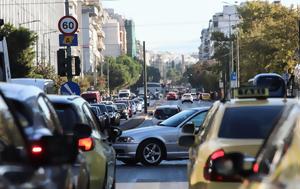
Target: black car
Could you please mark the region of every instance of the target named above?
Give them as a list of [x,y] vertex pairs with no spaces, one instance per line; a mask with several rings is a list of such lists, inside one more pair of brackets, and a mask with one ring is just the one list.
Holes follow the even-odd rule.
[[[0,83],[0,90],[4,93],[11,108],[10,110],[6,104],[1,95],[0,100],[0,115],[1,119],[0,124],[0,150],[1,162],[0,166],[1,172],[0,176],[4,176],[7,181],[16,188],[28,188],[25,186],[32,186],[29,188],[45,188],[68,189],[77,185],[77,176],[73,169],[77,154],[78,154],[77,141],[74,136],[64,135],[56,114],[49,100],[41,90],[35,87],[12,84]],[[14,113],[14,117],[10,111]],[[81,170],[85,167],[80,167]],[[83,166],[83,164],[78,165]]]
[[118,112],[117,108],[115,104],[111,105],[106,105],[106,107],[109,113],[109,115],[111,119],[111,124],[115,126],[119,126],[120,124],[120,117],[121,117],[119,113]]
[[102,104],[97,103],[93,104],[89,104],[93,107],[94,106],[99,108],[103,116],[104,114],[105,118],[106,116],[105,127],[110,127],[111,125],[111,119],[109,115],[109,113],[107,109],[105,104]]
[[125,103],[115,103],[116,107],[117,105],[117,110],[121,116],[120,118],[122,118],[128,120],[129,118],[128,111],[127,107]]
[[100,107],[96,106],[91,106],[91,108],[94,113],[98,119],[101,126],[102,127],[104,128],[106,124],[106,120],[108,119],[106,115],[102,113]]

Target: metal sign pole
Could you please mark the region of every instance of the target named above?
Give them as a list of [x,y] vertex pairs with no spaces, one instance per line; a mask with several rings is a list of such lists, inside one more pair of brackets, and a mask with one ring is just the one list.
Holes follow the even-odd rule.
[[[65,12],[66,16],[69,16],[69,1],[67,0],[65,0]],[[66,49],[67,55],[67,57],[71,57],[72,56],[71,53],[71,46],[67,46],[67,51]],[[68,81],[72,81],[72,72],[67,72],[67,77]],[[68,64],[71,64],[71,61],[67,61],[67,67],[70,68],[71,68],[71,65]]]

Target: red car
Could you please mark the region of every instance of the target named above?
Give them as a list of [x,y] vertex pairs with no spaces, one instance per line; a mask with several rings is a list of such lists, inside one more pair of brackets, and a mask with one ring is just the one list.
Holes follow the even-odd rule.
[[177,100],[178,98],[177,94],[174,92],[169,92],[167,95],[167,100]]

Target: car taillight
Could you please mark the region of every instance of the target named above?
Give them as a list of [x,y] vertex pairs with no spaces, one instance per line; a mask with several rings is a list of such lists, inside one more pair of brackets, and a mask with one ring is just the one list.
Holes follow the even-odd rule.
[[82,150],[83,151],[91,151],[94,147],[94,142],[92,138],[90,137],[86,137],[88,138],[82,138],[78,140],[78,148]]
[[254,173],[258,173],[259,169],[259,164],[258,163],[254,163],[252,168]]
[[34,155],[38,155],[42,153],[43,151],[43,150],[42,146],[36,144],[32,146],[31,149],[31,153]]
[[[211,154],[208,159],[204,167],[204,178],[207,180],[212,180],[213,175],[212,174],[212,168],[213,164],[212,161],[213,161],[224,156],[225,154],[224,150],[222,149],[220,149],[216,151]],[[213,178],[213,180],[215,180],[222,181],[223,179],[224,178],[220,176],[216,178]]]

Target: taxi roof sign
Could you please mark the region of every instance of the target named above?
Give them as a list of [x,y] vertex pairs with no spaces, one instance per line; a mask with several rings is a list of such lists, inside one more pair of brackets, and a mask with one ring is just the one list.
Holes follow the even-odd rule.
[[234,96],[238,98],[265,98],[269,97],[269,89],[265,88],[248,87],[244,87],[246,88],[241,88],[234,90]]

